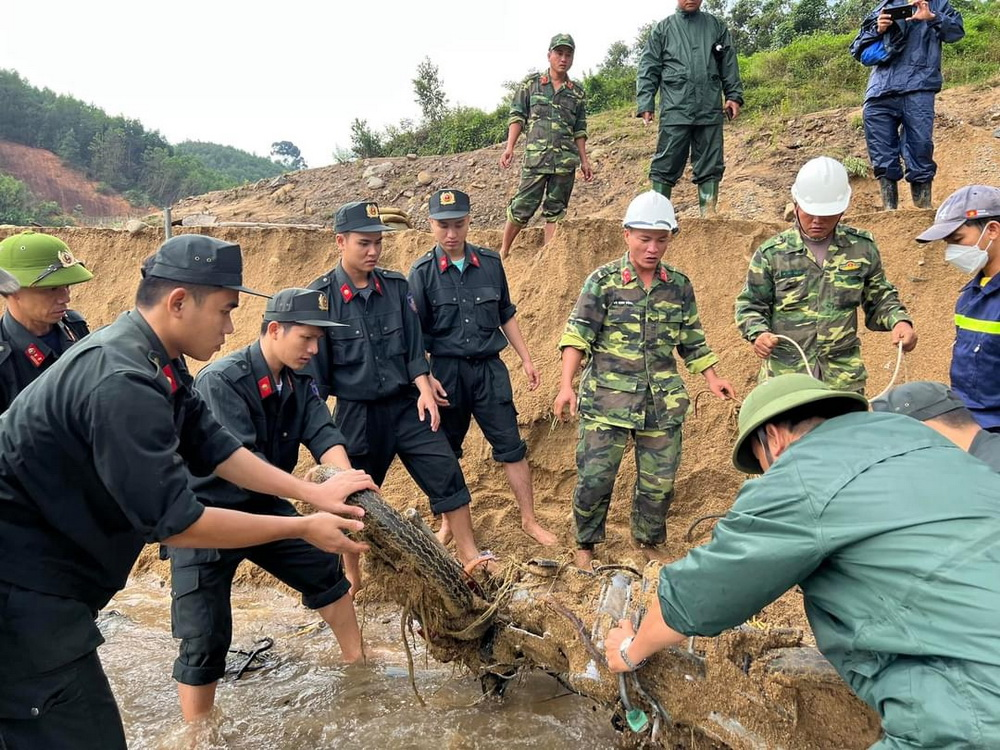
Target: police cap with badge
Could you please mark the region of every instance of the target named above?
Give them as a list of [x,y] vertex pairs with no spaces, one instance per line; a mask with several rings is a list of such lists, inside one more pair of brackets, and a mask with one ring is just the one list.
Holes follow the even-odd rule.
[[198,234],[186,234],[173,237],[162,244],[156,252],[144,265],[141,272],[143,277],[154,277],[177,282],[219,287],[263,297],[270,295],[244,287],[242,277],[242,257],[240,245]]
[[320,291],[303,288],[287,288],[277,292],[268,302],[263,316],[266,323],[271,321],[323,327],[333,327],[346,325],[329,319],[329,302],[326,294]]
[[470,197],[465,193],[459,190],[447,189],[434,192],[429,201],[429,218],[442,221],[461,218],[470,214]]
[[392,228],[381,222],[378,204],[371,201],[359,201],[345,204],[340,207],[335,214],[334,227],[336,233],[356,232],[369,233],[391,231]]
[[0,277],[0,294],[9,294],[17,292],[19,288],[53,288],[85,282],[93,278],[93,274],[85,268],[83,262],[75,258],[67,245],[59,238],[46,234],[28,230],[11,236],[0,242],[0,267],[4,272]]

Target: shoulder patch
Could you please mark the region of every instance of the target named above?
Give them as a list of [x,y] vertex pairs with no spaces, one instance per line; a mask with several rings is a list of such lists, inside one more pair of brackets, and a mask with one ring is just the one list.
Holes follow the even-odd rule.
[[874,242],[874,236],[870,231],[852,227],[845,225],[841,225],[844,232],[849,235],[858,237]]
[[433,250],[426,253],[418,258],[411,266],[411,270],[420,267],[424,266],[431,262],[434,256]]
[[476,251],[483,257],[489,257],[497,260],[501,260],[500,254],[498,252],[488,248],[483,247],[475,246]]
[[402,273],[392,270],[380,268],[375,269],[380,272],[383,277],[387,279],[394,279],[394,280],[406,282],[406,277]]
[[308,284],[307,288],[313,290],[323,290],[330,286],[330,275],[325,275],[327,276],[319,277]]
[[[768,239],[758,247],[758,250],[762,252],[773,248],[782,247],[787,245],[787,238],[786,236],[787,232],[782,232]],[[795,230],[787,230],[791,232]]]
[[671,278],[676,281],[680,281],[690,283],[690,278],[681,270],[669,264],[663,264]]
[[251,369],[248,363],[242,358],[235,358],[228,361],[223,360],[218,363],[219,367],[213,367],[210,365],[198,375],[210,375],[216,372],[223,375],[232,382],[251,375]]

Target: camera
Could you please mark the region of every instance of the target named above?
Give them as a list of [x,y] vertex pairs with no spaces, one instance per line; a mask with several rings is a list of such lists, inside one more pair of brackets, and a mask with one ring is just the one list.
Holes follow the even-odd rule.
[[912,4],[905,5],[884,8],[883,12],[889,15],[889,16],[894,22],[912,17],[916,11],[916,6]]

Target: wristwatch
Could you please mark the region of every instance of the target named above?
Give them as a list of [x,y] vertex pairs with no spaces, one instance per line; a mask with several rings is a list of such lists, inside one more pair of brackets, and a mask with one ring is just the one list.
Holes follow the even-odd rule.
[[643,667],[648,661],[648,659],[643,659],[637,664],[632,663],[628,656],[628,650],[634,639],[633,637],[627,637],[620,643],[619,651],[621,658],[630,671],[635,671]]

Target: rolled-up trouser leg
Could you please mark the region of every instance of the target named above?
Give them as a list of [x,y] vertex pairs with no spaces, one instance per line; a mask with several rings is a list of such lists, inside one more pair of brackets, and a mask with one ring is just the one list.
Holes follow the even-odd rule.
[[651,181],[671,186],[675,185],[680,178],[687,162],[691,144],[691,132],[694,126],[661,124],[658,137],[657,148],[652,160],[649,175]]
[[933,127],[935,112],[935,92],[916,92],[900,96],[902,103],[902,153],[906,169],[906,180],[911,183],[929,183],[934,179],[937,166],[933,159]]
[[614,427],[586,419],[580,419],[579,438],[576,455],[577,459],[578,478],[573,500],[573,512],[576,529],[577,544],[582,548],[589,548],[604,540],[607,515],[616,478],[630,431],[625,428]]
[[634,539],[641,543],[654,545],[663,543],[666,539],[666,518],[673,495],[674,478],[680,461],[681,451],[681,431],[679,427],[667,430],[635,431],[635,451],[637,474],[631,517],[631,530]]
[[723,142],[723,128],[722,123],[716,124],[691,126],[691,158],[693,174],[693,181],[697,186],[707,182],[721,182],[725,170]]
[[863,123],[866,142],[870,160],[872,164],[874,177],[878,179],[883,177],[892,181],[898,181],[904,176],[900,159],[901,149],[899,132],[902,124],[902,105],[900,96],[887,96],[865,102],[863,109]]

